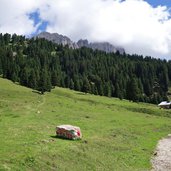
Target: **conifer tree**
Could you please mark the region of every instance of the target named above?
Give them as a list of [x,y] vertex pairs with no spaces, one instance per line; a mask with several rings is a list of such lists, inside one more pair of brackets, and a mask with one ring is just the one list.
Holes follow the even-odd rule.
[[131,100],[135,102],[137,102],[139,99],[140,90],[139,90],[137,81],[135,77],[132,77],[128,84],[127,85],[127,99]]

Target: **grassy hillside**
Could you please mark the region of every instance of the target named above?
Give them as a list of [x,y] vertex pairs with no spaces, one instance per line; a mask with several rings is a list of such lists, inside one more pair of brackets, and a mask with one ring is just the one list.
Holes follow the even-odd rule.
[[[171,116],[171,111],[159,110],[157,106],[139,103],[132,103],[127,101],[85,94],[61,88],[56,88],[50,93],[44,95],[40,95],[30,89],[14,84],[8,80],[0,79],[0,170],[24,170],[45,171],[49,170],[82,171],[102,171],[107,170],[118,171],[135,170],[140,171],[151,169],[150,160],[157,142],[161,138],[171,132],[171,118],[162,116]],[[83,139],[79,141],[72,141],[55,138],[55,127],[61,124],[71,124],[80,126],[83,134]]]

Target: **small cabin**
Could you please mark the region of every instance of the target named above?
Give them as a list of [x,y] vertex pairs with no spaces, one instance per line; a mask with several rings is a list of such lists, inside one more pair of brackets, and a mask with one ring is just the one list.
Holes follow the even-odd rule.
[[171,102],[165,101],[164,101],[159,104],[157,105],[161,108],[166,109],[171,109]]

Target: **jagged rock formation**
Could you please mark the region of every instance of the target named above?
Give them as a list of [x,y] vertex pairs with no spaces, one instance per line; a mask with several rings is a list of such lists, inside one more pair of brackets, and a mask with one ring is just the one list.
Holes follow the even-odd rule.
[[125,51],[123,48],[113,46],[113,45],[107,42],[100,42],[88,43],[88,40],[82,40],[82,39],[78,41],[77,44],[79,47],[79,48],[82,47],[88,47],[94,49],[92,50],[97,50],[95,49],[99,50],[107,52],[107,53],[119,51],[122,55]]
[[107,42],[97,42],[89,43],[88,40],[84,39],[86,40],[81,39],[76,43],[72,41],[66,36],[61,35],[57,33],[53,33],[43,32],[39,34],[35,37],[42,38],[44,38],[55,43],[65,45],[63,46],[67,45],[71,48],[75,49],[79,48],[84,47],[92,48],[94,50],[98,50],[105,51],[107,53],[119,51],[122,55],[125,51],[124,49],[120,47],[116,47],[111,44]]
[[80,39],[77,43],[78,46],[81,47],[88,47],[89,45],[89,43],[87,39],[83,40],[84,39]]
[[75,49],[78,48],[79,48],[77,44],[73,42],[66,36],[61,35],[57,33],[53,33],[43,32],[39,34],[35,37],[42,38],[44,38],[55,43],[65,45],[63,46],[67,45],[71,48]]

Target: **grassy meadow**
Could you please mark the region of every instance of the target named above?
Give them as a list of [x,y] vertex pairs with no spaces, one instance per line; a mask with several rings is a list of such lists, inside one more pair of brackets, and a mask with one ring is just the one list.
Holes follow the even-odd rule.
[[[171,133],[171,111],[167,110],[162,110],[154,105],[139,103],[133,103],[128,101],[86,94],[58,87],[52,90],[52,92],[41,95],[27,88],[18,85],[4,79],[0,78],[0,171],[49,171],[101,171],[145,171],[151,169],[150,160],[152,156],[158,140],[170,133]],[[81,128],[83,136],[82,140],[76,141],[67,140],[56,138],[55,133],[55,127],[61,124],[70,124],[78,126]]]

